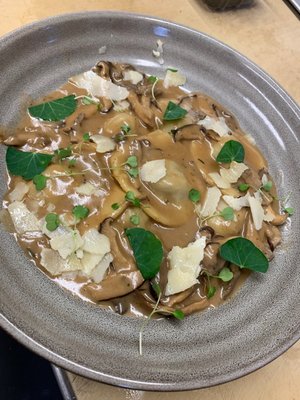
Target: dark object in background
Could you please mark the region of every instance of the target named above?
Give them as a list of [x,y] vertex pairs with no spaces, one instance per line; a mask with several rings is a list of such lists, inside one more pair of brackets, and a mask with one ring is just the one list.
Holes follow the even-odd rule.
[[0,328],[0,400],[63,400],[61,393],[49,362],[40,357],[28,350],[3,331]]
[[212,9],[218,11],[220,11],[232,8],[244,7],[253,5],[254,1],[255,0],[203,0],[205,4],[206,4]]

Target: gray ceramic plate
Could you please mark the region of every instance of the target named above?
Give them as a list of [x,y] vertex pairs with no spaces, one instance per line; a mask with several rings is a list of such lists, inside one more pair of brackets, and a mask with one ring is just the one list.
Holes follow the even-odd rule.
[[[118,13],[95,12],[60,16],[27,26],[3,38],[0,42],[0,125],[9,125],[13,123],[19,109],[29,96],[35,97],[44,94],[60,85],[71,75],[88,69],[100,58],[129,62],[152,74],[163,75],[163,69],[152,57],[152,51],[159,36],[165,43],[165,66],[171,65],[180,68],[188,78],[187,89],[205,91],[222,103],[237,116],[244,130],[254,136],[270,163],[270,169],[278,184],[281,196],[292,190],[290,203],[298,210],[290,222],[283,229],[283,244],[278,250],[267,275],[253,274],[236,297],[225,306],[189,317],[181,323],[169,321],[156,321],[151,323],[145,334],[143,357],[138,355],[138,337],[141,321],[116,315],[84,302],[53,283],[26,258],[11,236],[1,232],[1,285],[0,289],[1,311],[1,325],[21,342],[54,363],[79,374],[108,383],[133,388],[155,390],[175,390],[201,388],[234,379],[261,367],[282,353],[299,338],[300,309],[299,226],[300,195],[299,126],[300,110],[281,88],[256,66],[230,48],[203,34],[181,26],[149,17]],[[1,197],[5,189],[6,174],[3,148],[1,154]],[[103,56],[98,55],[98,48],[107,45],[107,53]]]

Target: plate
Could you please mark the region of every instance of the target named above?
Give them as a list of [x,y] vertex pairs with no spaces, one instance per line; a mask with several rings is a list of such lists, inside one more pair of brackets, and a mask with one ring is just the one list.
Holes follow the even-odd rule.
[[[245,132],[251,133],[269,161],[271,173],[277,183],[281,197],[291,192],[290,204],[296,209],[296,214],[283,228],[283,243],[276,251],[276,255],[266,275],[253,273],[234,299],[219,308],[192,315],[182,322],[166,320],[151,321],[144,334],[143,357],[138,354],[138,338],[141,320],[117,315],[83,301],[52,282],[26,258],[12,236],[2,232],[0,238],[1,270],[0,298],[1,308],[1,326],[25,345],[54,363],[81,375],[104,382],[129,388],[160,391],[194,389],[214,385],[240,377],[268,363],[290,347],[300,336],[299,212],[300,194],[299,128],[300,110],[282,89],[267,75],[250,61],[223,44],[203,34],[176,24],[145,16],[121,13],[100,12],[84,13],[54,17],[22,28],[0,39],[0,125],[13,126],[19,111],[31,97],[37,97],[56,88],[70,76],[89,69],[100,59],[128,62],[153,75],[162,76],[167,65],[176,66],[188,76],[187,89],[204,92],[215,98],[236,116]],[[158,38],[164,41],[164,66],[159,65],[151,55]],[[1,182],[7,181],[3,146],[1,152]],[[106,55],[99,55],[99,49],[107,45]],[[5,189],[4,183],[1,187],[1,197]]]

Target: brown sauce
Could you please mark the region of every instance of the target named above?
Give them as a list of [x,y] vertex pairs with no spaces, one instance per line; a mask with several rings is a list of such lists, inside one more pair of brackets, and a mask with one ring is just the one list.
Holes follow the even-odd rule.
[[[32,181],[26,181],[29,189],[22,200],[28,209],[40,220],[50,212],[72,218],[71,208],[79,204],[89,208],[89,216],[76,225],[81,235],[92,227],[109,236],[114,259],[101,282],[95,283],[91,279],[72,272],[49,277],[63,287],[90,301],[125,315],[148,315],[154,307],[156,297],[149,282],[142,279],[124,233],[125,229],[133,226],[129,219],[132,214],[139,215],[139,226],[153,232],[162,242],[165,256],[160,270],[159,279],[163,293],[166,286],[169,266],[166,256],[174,246],[185,247],[205,233],[208,237],[202,268],[215,276],[227,264],[234,274],[233,281],[226,283],[211,277],[211,284],[218,289],[212,298],[207,298],[207,278],[205,274],[200,274],[199,283],[180,293],[162,297],[161,307],[170,310],[180,308],[187,314],[221,304],[242,285],[249,273],[226,263],[218,255],[219,246],[229,238],[236,236],[243,236],[251,240],[271,259],[274,249],[280,240],[278,228],[271,222],[264,222],[259,232],[255,229],[249,208],[243,208],[235,213],[235,221],[226,221],[220,217],[211,218],[202,227],[194,203],[188,199],[189,190],[195,187],[201,194],[201,203],[203,207],[208,187],[214,185],[208,174],[212,172],[218,172],[220,167],[213,156],[229,138],[239,141],[245,148],[245,163],[249,168],[230,189],[221,189],[222,193],[237,197],[238,183],[250,183],[250,193],[254,192],[264,173],[269,177],[267,162],[259,150],[241,130],[235,118],[219,104],[203,94],[187,94],[178,87],[165,88],[161,80],[153,88],[144,75],[143,80],[136,85],[126,81],[121,82],[129,91],[129,108],[122,111],[116,111],[109,100],[100,98],[101,109],[95,104],[83,105],[80,96],[89,95],[86,91],[69,82],[35,104],[73,94],[78,97],[76,111],[62,122],[43,121],[24,115],[14,134],[3,138],[3,144],[17,147],[22,151],[52,153],[58,149],[72,147],[72,158],[76,158],[76,163],[70,167],[68,158],[52,163],[43,173],[50,177],[44,190],[37,191]],[[168,164],[168,176],[155,183],[143,182],[138,176],[135,180],[121,167],[131,154],[137,157],[139,166],[156,159],[165,159]],[[15,235],[19,243],[41,269],[48,273],[41,265],[41,250],[49,246],[49,239],[39,231]],[[130,134],[123,141],[117,142],[115,150],[103,154],[96,152],[96,144],[91,141],[83,143],[83,135],[88,132],[90,136],[98,134],[113,138],[121,134],[123,125],[130,125]],[[222,137],[212,130],[207,130],[197,123],[207,116],[224,120],[229,129],[229,135]],[[189,111],[182,120],[164,122],[162,116],[170,100]],[[9,176],[8,191],[2,203],[5,209],[11,201],[10,196],[18,183],[25,181],[20,176]],[[274,186],[263,201],[264,207],[271,207],[278,220],[278,203],[273,199],[277,191]],[[133,191],[141,200],[143,207],[137,209],[123,199],[126,191]],[[78,194],[75,189],[88,181],[96,188],[96,194],[88,195]],[[107,68],[112,68],[115,75],[133,67],[119,64],[107,64]],[[117,202],[121,207],[114,211],[111,206]],[[70,175],[60,176],[66,171],[71,171]],[[97,70],[104,77],[103,70]]]

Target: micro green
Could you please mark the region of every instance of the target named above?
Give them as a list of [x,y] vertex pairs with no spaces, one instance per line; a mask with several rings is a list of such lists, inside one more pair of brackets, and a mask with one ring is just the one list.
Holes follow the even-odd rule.
[[273,185],[272,181],[268,181],[264,184],[263,184],[262,188],[267,192],[271,192],[269,191],[271,190]]
[[140,207],[141,205],[141,201],[137,198],[136,197],[134,193],[135,192],[129,191],[127,192],[126,192],[125,196],[125,200],[129,202],[136,207]]
[[169,67],[168,66],[167,71],[170,71],[174,73],[178,72],[178,69],[173,68]]
[[233,161],[235,161],[239,163],[243,163],[245,155],[245,151],[243,146],[240,142],[232,140],[228,140],[223,146],[216,159],[217,162],[222,163],[229,163]]
[[32,106],[28,108],[28,112],[32,117],[40,119],[47,121],[58,121],[63,120],[74,112],[76,108],[76,100],[74,95],[70,95],[65,97],[61,98],[48,102],[42,103],[38,105]]
[[6,162],[8,170],[12,175],[18,176],[22,176],[25,180],[29,180],[33,179],[33,177],[42,173],[52,161],[53,155],[49,154],[28,152],[25,152],[18,150],[14,147],[8,147],[6,154]]
[[229,268],[225,267],[219,272],[219,273],[217,277],[218,278],[224,282],[228,282],[228,281],[232,280],[233,276],[233,274],[231,270]]
[[292,216],[294,213],[294,208],[290,207],[286,207],[283,209],[285,213],[286,212],[289,216]]
[[66,158],[71,156],[72,154],[72,150],[70,146],[66,147],[68,148],[63,148],[59,149],[54,152],[58,159],[58,160],[62,160]]
[[59,217],[57,214],[53,213],[50,213],[45,216],[46,226],[47,229],[52,232],[53,231],[57,229],[60,224]]
[[178,105],[171,101],[169,101],[169,102],[163,116],[163,120],[167,121],[171,121],[181,119],[187,114],[187,111]]
[[126,135],[130,133],[131,129],[131,127],[129,125],[125,124],[120,127],[120,128],[122,132]]
[[77,161],[77,159],[75,158],[71,158],[73,159],[69,159],[68,162],[68,166],[71,167],[75,166],[75,165]]
[[150,75],[152,76],[150,76],[147,78],[148,82],[152,84],[156,82],[158,79],[156,76]]
[[224,220],[228,221],[232,221],[234,218],[234,212],[233,208],[229,207],[227,207],[223,209],[219,214],[219,216],[221,216]]
[[80,221],[81,220],[86,218],[89,214],[89,209],[86,207],[81,205],[77,205],[72,209],[72,213],[76,219]]
[[88,96],[84,96],[81,101],[82,101],[83,104],[86,105],[94,104],[97,105],[99,104],[99,102],[92,98]]
[[199,191],[196,189],[192,188],[189,192],[188,195],[189,199],[193,202],[196,203],[200,201],[200,197],[201,197],[200,191]]
[[87,132],[83,134],[83,139],[82,137],[83,142],[89,142],[90,140],[90,134]]
[[129,156],[127,160],[126,159],[126,164],[130,166],[131,167],[137,167],[138,165],[137,157],[135,156]]
[[140,217],[138,215],[134,214],[135,215],[131,215],[130,218],[130,222],[134,225],[139,225],[140,221]]
[[238,190],[242,192],[245,192],[249,189],[250,185],[245,183],[240,184],[238,186]]
[[230,239],[220,246],[220,256],[225,260],[237,265],[241,268],[246,268],[255,271],[264,273],[267,272],[269,265],[268,259],[261,250],[254,245],[251,241],[243,237],[235,237],[237,238]]
[[48,178],[45,176],[41,174],[40,174],[33,176],[33,182],[35,186],[37,191],[43,190],[46,186],[47,180]]
[[120,204],[118,203],[113,203],[111,206],[112,209],[115,210],[116,210],[120,208]]
[[215,294],[217,289],[215,288],[217,287],[212,286],[208,286],[207,291],[207,295],[206,293],[207,299],[208,299],[212,298]]

